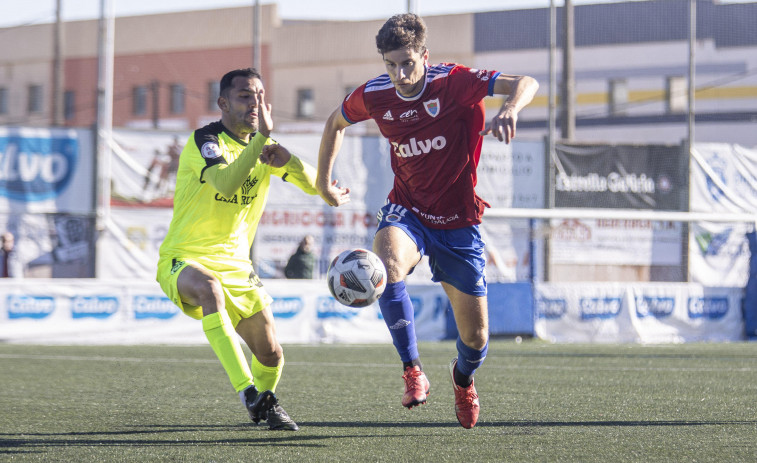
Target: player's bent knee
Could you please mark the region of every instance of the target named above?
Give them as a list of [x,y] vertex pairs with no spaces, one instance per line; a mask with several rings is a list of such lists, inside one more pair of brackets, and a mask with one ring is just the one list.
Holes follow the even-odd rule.
[[473,349],[478,350],[482,350],[486,345],[488,341],[488,334],[487,330],[474,330],[467,333],[460,333],[460,337],[463,343],[467,346]]

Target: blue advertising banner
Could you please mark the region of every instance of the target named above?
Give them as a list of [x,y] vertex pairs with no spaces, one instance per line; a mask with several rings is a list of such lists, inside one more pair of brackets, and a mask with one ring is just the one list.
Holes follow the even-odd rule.
[[0,212],[65,213],[90,213],[94,210],[93,189],[95,184],[93,145],[91,131],[82,130],[21,128],[0,128]]

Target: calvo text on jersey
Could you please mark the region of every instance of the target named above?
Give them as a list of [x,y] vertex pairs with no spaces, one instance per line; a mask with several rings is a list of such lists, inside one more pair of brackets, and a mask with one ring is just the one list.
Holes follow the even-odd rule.
[[413,137],[406,143],[401,144],[396,142],[391,142],[393,148],[394,154],[400,157],[411,157],[430,153],[432,149],[435,150],[441,150],[446,146],[447,142],[445,137],[440,135],[433,138],[434,139],[418,140]]

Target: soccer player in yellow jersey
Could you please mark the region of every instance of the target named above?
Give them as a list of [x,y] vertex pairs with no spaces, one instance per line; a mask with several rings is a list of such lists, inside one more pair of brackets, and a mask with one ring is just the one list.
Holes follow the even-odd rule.
[[[299,428],[278,403],[274,393],[284,365],[283,347],[277,342],[270,298],[254,271],[250,258],[250,248],[266,202],[272,175],[282,178],[311,195],[317,194],[314,184],[316,171],[269,137],[273,125],[260,74],[254,68],[229,71],[221,78],[218,105],[222,112],[221,120],[194,131],[181,154],[176,181],[173,216],[168,232],[160,248],[157,279],[166,295],[189,316],[201,320],[203,329],[209,342],[254,422],[266,421],[271,429],[295,431]],[[249,366],[237,338],[239,334],[253,353]]]

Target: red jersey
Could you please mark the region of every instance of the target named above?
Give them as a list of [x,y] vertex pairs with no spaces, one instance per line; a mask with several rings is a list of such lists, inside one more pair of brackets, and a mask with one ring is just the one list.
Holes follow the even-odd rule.
[[477,179],[476,170],[480,155],[482,138],[478,133],[485,127],[485,111],[482,98],[493,93],[494,82],[499,72],[472,69],[458,64],[443,63],[427,68],[425,76],[424,87],[418,95],[409,98],[398,95],[387,73],[368,81],[346,97],[342,105],[342,115],[352,124],[372,118],[376,121],[382,134],[391,143],[391,164],[394,175],[394,184],[388,198],[390,202],[399,204],[413,211],[427,227],[441,229],[461,228],[481,223],[481,217],[488,204],[475,194]]

